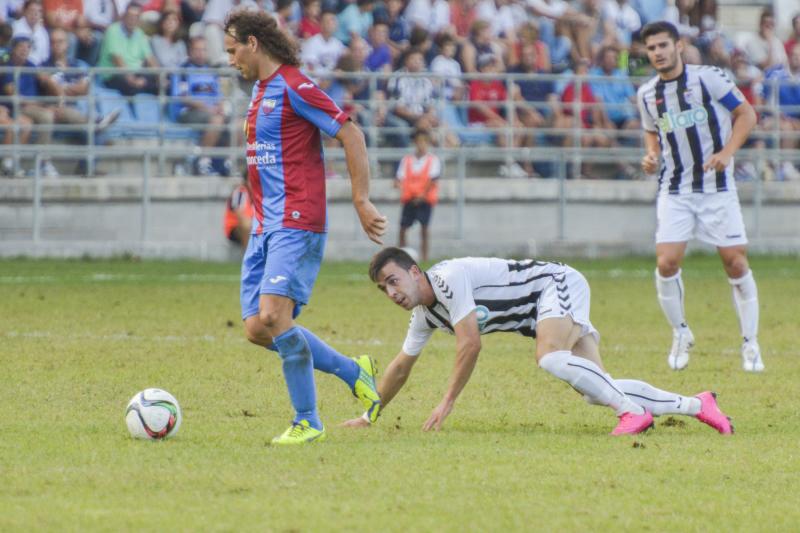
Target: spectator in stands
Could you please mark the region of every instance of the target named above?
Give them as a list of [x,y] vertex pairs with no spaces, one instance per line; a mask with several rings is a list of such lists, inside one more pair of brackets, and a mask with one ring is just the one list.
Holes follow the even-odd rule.
[[[581,85],[581,94],[576,96],[577,89],[575,80],[568,84],[561,95],[562,113],[554,127],[561,129],[576,129],[589,130],[580,132],[580,146],[588,148],[608,148],[613,144],[609,136],[591,130],[603,128],[608,120],[591,89],[591,84],[584,78]],[[576,77],[588,75],[589,61],[580,58],[576,63],[574,69]],[[592,176],[592,164],[584,163],[580,172],[585,176]],[[564,138],[564,146],[574,146],[574,135],[569,135]],[[577,97],[581,107],[580,116],[576,115],[573,108]]]
[[208,55],[210,65],[215,66],[222,66],[227,65],[228,59],[227,54],[224,49],[224,23],[228,14],[235,9],[251,9],[255,10],[259,9],[259,5],[253,0],[208,0],[202,18],[202,31],[207,43]]
[[[520,112],[513,111],[509,117],[507,102],[508,96],[506,82],[498,78],[504,69],[500,59],[491,53],[478,56],[478,73],[497,76],[489,79],[474,79],[469,82],[469,98],[468,121],[471,129],[477,129],[484,133],[484,141],[493,143],[501,147],[514,147],[529,146],[531,137],[528,132],[511,134],[511,140],[503,129],[508,127],[519,128],[523,125],[519,117],[523,111],[530,124],[534,123],[533,115],[539,115],[527,105],[518,105],[523,103],[517,86],[513,85],[511,98],[515,103],[514,108]],[[528,177],[529,173],[514,161],[510,166],[504,164],[500,171],[501,175],[508,177]]]
[[469,73],[473,73],[478,72],[476,60],[479,56],[488,54],[494,56],[501,57],[502,51],[501,47],[493,40],[491,26],[489,22],[482,20],[476,20],[472,26],[470,33],[470,39],[464,42],[462,47],[460,61],[464,72]]
[[[777,85],[777,98],[780,108],[779,127],[782,132],[781,139],[781,148],[789,150],[797,149],[800,145],[800,44],[796,44],[790,53],[788,66],[778,65],[767,71],[765,83],[765,98],[768,102],[771,97],[771,92]],[[800,170],[790,161],[783,161],[779,173],[781,178],[787,180],[800,180]],[[764,127],[768,130],[775,128],[775,117],[771,117],[765,121]]]
[[85,29],[82,31],[89,35],[79,36],[79,40],[78,47],[76,51],[76,58],[84,61],[88,64],[92,66],[96,65],[98,60],[104,33],[110,24],[118,20],[117,3],[115,0],[92,0],[84,3],[83,10],[83,15],[85,23]]
[[186,62],[188,58],[186,43],[182,39],[180,33],[181,26],[180,23],[179,12],[175,10],[163,10],[160,16],[157,33],[150,38],[151,42],[151,48],[155,58],[159,65],[163,67],[175,68]]
[[[137,69],[143,67],[157,67],[158,63],[153,55],[148,38],[139,26],[142,9],[139,4],[132,2],[127,7],[121,20],[110,25],[105,33],[98,62],[98,67],[114,67],[126,69]],[[154,94],[158,92],[157,78],[152,75],[144,75],[133,72],[127,72],[123,74],[105,75],[105,84],[127,96],[145,92]]]
[[[519,39],[509,51],[509,65],[516,66],[520,64],[522,48],[527,45],[531,45],[535,47],[535,51],[536,63],[533,68],[538,71],[547,72],[552,72],[552,65],[549,48],[540,38],[538,22],[530,20],[526,22],[519,27],[518,31]],[[566,49],[563,55],[563,60],[566,61],[569,57],[570,44]]]
[[392,64],[392,52],[388,42],[389,29],[387,23],[381,20],[377,20],[369,30],[369,43],[371,50],[364,64],[368,70],[374,72],[390,72]]
[[[3,73],[0,77],[0,87],[5,96],[19,96],[19,107],[15,109],[15,103],[9,99],[4,100],[4,104],[8,109],[12,118],[19,120],[24,123],[34,123],[37,128],[37,140],[40,145],[48,146],[51,142],[54,112],[38,101],[40,94],[38,81],[34,72],[22,72],[15,81],[14,71]],[[8,62],[3,66],[10,66],[32,68],[36,66],[28,59],[32,47],[30,38],[26,34],[12,38]],[[46,155],[42,160],[41,171],[47,177],[58,177],[58,171]]]
[[[207,148],[226,146],[229,142],[227,125],[229,116],[223,101],[218,75],[209,69],[206,41],[203,36],[196,36],[189,40],[188,60],[181,65],[181,69],[188,69],[172,75],[171,80],[171,94],[173,102],[170,107],[171,117],[179,123],[201,128],[202,134],[200,145]],[[222,158],[201,155],[195,162],[195,172],[201,176],[216,175],[228,175],[231,165]]]
[[[406,53],[404,59],[404,67],[388,80],[387,90],[389,98],[397,102],[387,116],[386,121],[388,126],[400,128],[413,128],[431,130],[439,125],[439,118],[436,112],[436,92],[434,84],[430,78],[414,75],[424,72],[425,68],[424,56],[420,50],[410,48]],[[390,142],[402,146],[408,146],[410,137],[404,129],[390,134]]]
[[13,34],[13,30],[10,24],[3,22],[0,25],[0,62],[7,61],[8,57],[9,49],[9,44],[12,38]]
[[531,42],[522,46],[519,64],[508,71],[511,73],[526,74],[528,75],[514,81],[523,100],[532,105],[528,106],[531,110],[530,117],[525,120],[527,127],[535,127],[552,126],[561,114],[561,108],[558,96],[553,80],[541,78],[538,74],[551,74],[539,65],[543,64],[539,61],[540,48]]
[[26,0],[23,8],[22,17],[15,21],[12,25],[14,37],[21,36],[26,36],[30,39],[31,47],[30,56],[27,60],[35,65],[39,65],[48,59],[50,46],[48,33],[43,23],[42,14],[42,5],[41,0]]
[[404,5],[403,0],[385,0],[384,5],[384,10],[377,15],[378,19],[386,22],[389,28],[389,44],[392,49],[394,59],[397,58],[409,47],[410,26],[403,12]]
[[642,27],[641,19],[638,13],[627,0],[604,0],[601,9],[601,17],[607,33],[613,33],[615,44],[622,48],[628,48],[632,41],[632,35]]
[[368,30],[371,26],[373,22],[373,14],[374,4],[375,0],[357,0],[356,2],[349,5],[338,15],[338,30],[335,36],[346,45],[349,45],[351,39],[356,36],[366,38]]
[[334,35],[337,31],[338,21],[335,13],[329,12],[324,12],[321,17],[321,32],[305,41],[302,45],[301,52],[301,61],[308,74],[315,78],[318,83],[333,71],[339,59],[346,52],[347,47]]
[[252,204],[247,173],[245,172],[241,183],[237,185],[226,202],[226,208],[223,223],[224,234],[228,240],[243,249],[247,247],[249,239],[254,211],[254,207]]
[[[555,49],[558,43],[559,37],[563,37],[572,42],[573,58],[582,58],[589,59],[591,55],[590,40],[594,33],[596,22],[592,17],[582,13],[565,0],[527,0],[528,6],[534,15],[539,17],[540,30],[542,40],[547,44],[551,51]],[[554,59],[553,64],[555,69],[557,63]]]
[[396,174],[395,187],[401,190],[401,201],[402,207],[398,247],[406,247],[406,232],[415,222],[419,221],[421,228],[421,261],[427,261],[429,250],[429,233],[428,229],[433,209],[438,200],[438,182],[442,168],[441,162],[435,154],[430,153],[431,137],[428,131],[421,129],[416,129],[413,134],[413,139],[415,146],[415,152],[404,156],[399,163]]
[[297,27],[297,22],[292,20],[295,7],[295,0],[275,0],[274,2],[274,13],[273,13],[279,28],[293,36],[296,35]]
[[180,7],[181,19],[185,29],[189,28],[194,24],[202,21],[203,14],[206,7],[206,0],[180,0]]
[[449,101],[461,101],[464,96],[464,90],[461,65],[454,58],[457,51],[457,44],[454,38],[450,34],[444,33],[437,38],[437,46],[439,53],[433,60],[431,64],[431,72],[444,78],[442,85],[445,98]]
[[784,46],[787,57],[791,54],[791,51],[797,43],[800,43],[800,12],[792,18],[792,32],[788,39],[784,42]]
[[66,30],[69,40],[68,55],[70,59],[78,58],[83,60],[88,59],[87,63],[94,64],[98,56],[102,36],[96,36],[84,14],[83,0],[44,0],[43,4],[45,17],[45,25],[51,29],[58,28]]
[[777,65],[787,65],[788,59],[783,44],[775,34],[775,21],[773,11],[769,8],[765,8],[761,14],[758,33],[750,36],[745,43],[744,48],[751,61],[763,71]]
[[[471,31],[477,19],[476,0],[450,0],[450,20],[453,33],[462,40],[470,37]],[[464,66],[462,60],[462,67]]]
[[306,40],[320,33],[321,31],[320,21],[321,9],[321,0],[303,0],[302,15],[298,28],[298,35],[301,40]]
[[638,131],[640,127],[635,104],[636,91],[626,72],[619,68],[619,54],[616,48],[606,46],[599,51],[598,58],[598,66],[591,69],[590,74],[596,76],[603,76],[613,78],[614,82],[596,79],[591,81],[591,88],[594,95],[604,105],[606,114],[612,126],[618,130],[624,130],[630,132],[636,132],[635,136],[625,137],[621,140],[632,140],[640,136]]
[[[59,124],[86,125],[89,120],[89,111],[85,100],[78,99],[89,94],[90,82],[86,63],[76,59],[70,59],[68,55],[68,33],[59,27],[51,30],[49,39],[51,46],[48,60],[42,66],[58,70],[54,71],[48,70],[36,76],[43,95],[59,97],[59,101],[55,103],[42,103],[42,107],[52,111],[54,122]],[[104,116],[97,116],[95,120],[97,132],[101,132],[113,123],[120,115],[120,110],[115,110]],[[77,137],[84,138],[86,128],[80,128],[70,133],[78,133]],[[77,71],[70,69],[82,69]]]
[[403,13],[410,26],[412,27],[416,26],[424,29],[434,36],[449,29],[450,27],[450,7],[447,0],[410,0],[407,5]]

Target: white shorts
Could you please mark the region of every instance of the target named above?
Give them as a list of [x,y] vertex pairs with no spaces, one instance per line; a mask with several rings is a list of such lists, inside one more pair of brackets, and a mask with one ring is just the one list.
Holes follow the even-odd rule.
[[686,242],[694,238],[718,247],[727,247],[747,244],[747,238],[738,197],[735,190],[715,193],[675,195],[659,195],[657,201],[657,218],[656,243]]
[[590,321],[590,288],[586,279],[581,273],[566,265],[562,274],[555,274],[551,283],[546,286],[540,295],[537,305],[537,324],[543,320],[550,318],[562,318],[569,315],[574,322],[582,327],[581,337],[591,334],[599,344],[600,338],[599,334]]

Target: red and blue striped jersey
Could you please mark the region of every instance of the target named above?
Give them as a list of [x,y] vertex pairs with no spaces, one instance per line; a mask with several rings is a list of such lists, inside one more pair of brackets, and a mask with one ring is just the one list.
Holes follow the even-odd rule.
[[260,234],[282,228],[296,228],[320,233],[327,231],[326,208],[325,171],[320,130],[331,136],[335,136],[348,117],[329,97],[297,68],[289,65],[282,65],[271,77],[255,83],[245,125],[247,169],[254,209],[253,234]]

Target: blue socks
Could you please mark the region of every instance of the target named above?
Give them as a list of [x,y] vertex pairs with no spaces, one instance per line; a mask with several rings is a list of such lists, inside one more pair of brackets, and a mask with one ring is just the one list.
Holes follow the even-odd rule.
[[294,328],[301,331],[307,342],[312,354],[314,369],[337,376],[345,382],[351,390],[354,387],[360,373],[360,369],[354,360],[344,356],[329,346],[310,331],[300,325]]
[[311,427],[321,430],[322,426],[316,407],[316,394],[313,371],[314,367],[311,350],[305,336],[299,327],[295,326],[274,338],[273,341],[283,362],[283,371],[292,404],[296,412],[295,422],[304,419],[308,421]]

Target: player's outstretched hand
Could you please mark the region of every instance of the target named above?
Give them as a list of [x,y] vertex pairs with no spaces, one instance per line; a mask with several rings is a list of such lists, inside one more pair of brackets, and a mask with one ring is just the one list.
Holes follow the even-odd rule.
[[454,403],[444,400],[432,411],[430,416],[423,426],[423,431],[427,431],[432,430],[439,431],[444,421],[451,411]]
[[381,245],[383,244],[381,237],[386,232],[387,217],[383,216],[368,199],[367,201],[355,205],[362,227],[369,238],[374,242]]
[[362,417],[352,419],[348,420],[341,424],[341,427],[356,428],[365,428],[370,426],[370,423]]
[[709,159],[703,166],[704,171],[714,170],[717,171],[724,171],[730,162],[731,158],[731,155],[729,155],[723,151],[713,154]]
[[653,154],[646,154],[643,158],[641,164],[642,170],[647,174],[652,174],[656,173],[658,169],[658,165],[659,161],[657,156]]

